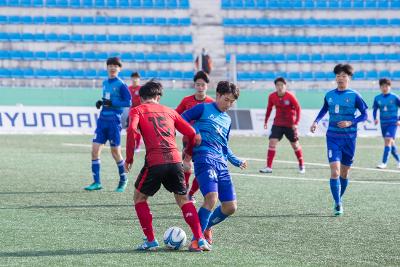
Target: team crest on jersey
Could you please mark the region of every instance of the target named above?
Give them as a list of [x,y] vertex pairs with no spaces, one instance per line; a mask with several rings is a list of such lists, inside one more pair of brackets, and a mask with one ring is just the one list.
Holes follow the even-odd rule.
[[347,103],[349,103],[350,99],[348,98],[346,98],[345,101]]
[[333,101],[334,100],[330,97],[328,100],[328,103],[332,103]]
[[214,119],[215,118],[214,114],[212,114],[207,118],[210,119]]
[[285,105],[289,105],[290,103],[290,101],[289,100],[285,100],[284,103]]

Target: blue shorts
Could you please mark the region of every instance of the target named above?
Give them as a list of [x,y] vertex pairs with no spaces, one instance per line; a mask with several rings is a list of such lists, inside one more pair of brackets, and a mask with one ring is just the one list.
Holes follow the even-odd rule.
[[200,190],[204,196],[211,192],[217,192],[220,201],[224,202],[236,200],[236,194],[232,180],[227,167],[226,163],[221,162],[205,163],[198,163],[194,162],[195,175],[198,182]]
[[120,121],[106,120],[102,120],[98,119],[97,122],[97,126],[95,131],[95,135],[92,141],[94,143],[105,144],[109,139],[110,145],[111,147],[115,147],[120,146],[121,140],[121,131],[122,127]]
[[354,157],[356,144],[356,138],[348,138],[332,137],[328,137],[326,138],[327,146],[327,151],[329,163],[340,161],[342,165],[350,166],[352,165]]
[[396,137],[397,125],[381,125],[381,130],[383,139],[384,138],[391,138],[395,139]]

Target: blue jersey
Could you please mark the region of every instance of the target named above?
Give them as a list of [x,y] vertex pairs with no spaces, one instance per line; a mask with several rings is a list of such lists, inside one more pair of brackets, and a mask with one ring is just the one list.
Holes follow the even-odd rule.
[[115,77],[117,78],[107,79],[103,81],[103,87],[102,98],[106,99],[110,99],[112,103],[112,107],[102,107],[100,114],[100,119],[116,121],[120,121],[122,112],[123,114],[124,107],[131,107],[131,96],[127,86],[119,77]]
[[207,159],[212,159],[216,161],[225,161],[227,160],[237,167],[239,167],[242,162],[235,156],[228,146],[229,135],[231,126],[231,118],[227,113],[219,110],[215,102],[213,103],[209,103],[199,104],[188,110],[183,113],[182,116],[187,122],[195,121],[194,127],[197,133],[200,133],[202,139],[201,144],[193,148],[193,160],[197,163],[202,163],[200,162],[208,163]]
[[396,94],[390,93],[386,94],[380,94],[375,97],[373,105],[373,116],[375,121],[376,119],[377,111],[379,108],[380,116],[380,120],[381,126],[383,126],[396,125],[396,124],[398,120],[398,109],[400,106],[400,100],[399,98]]
[[[334,137],[355,138],[357,134],[357,123],[367,120],[367,115],[366,111],[368,107],[364,101],[361,97],[357,92],[350,89],[342,90],[335,89],[328,92],[325,96],[324,100],[324,104],[317,117],[315,121],[319,122],[328,111],[329,113],[329,123],[328,130],[326,134],[329,137]],[[351,127],[341,128],[337,125],[341,121],[352,121]],[[361,114],[356,118],[356,111],[359,110]]]

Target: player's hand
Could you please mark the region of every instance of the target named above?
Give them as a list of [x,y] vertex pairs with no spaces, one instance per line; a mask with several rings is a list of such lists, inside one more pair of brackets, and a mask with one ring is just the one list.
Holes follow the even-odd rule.
[[267,129],[267,123],[264,123],[264,129]]
[[103,101],[102,100],[98,100],[95,105],[97,109],[101,109],[99,108],[103,105]]
[[194,140],[195,143],[194,144],[195,146],[199,146],[201,143],[202,139],[200,134],[196,134]]
[[182,163],[183,163],[183,168],[184,172],[188,172],[190,171],[192,166],[191,159],[192,159],[191,156],[190,156],[187,154],[185,154],[185,156]]
[[112,105],[112,101],[109,99],[107,99],[103,98],[103,106],[106,107],[111,107]]
[[294,130],[296,130],[298,127],[298,125],[293,125],[292,128]]
[[339,123],[337,124],[339,128],[346,128],[351,126],[352,124],[352,122],[350,121],[339,121],[341,122],[337,122]]
[[380,121],[376,119],[375,121],[374,119],[374,123],[376,126],[379,122]]
[[241,168],[239,169],[246,169],[248,166],[248,164],[246,160],[242,162],[239,167]]
[[129,173],[132,167],[133,163],[129,163],[125,161],[124,165],[124,169],[126,173]]
[[397,121],[397,126],[400,126],[400,121]]
[[313,122],[313,123],[310,128],[310,132],[312,133],[316,133],[315,132],[317,128],[317,122]]

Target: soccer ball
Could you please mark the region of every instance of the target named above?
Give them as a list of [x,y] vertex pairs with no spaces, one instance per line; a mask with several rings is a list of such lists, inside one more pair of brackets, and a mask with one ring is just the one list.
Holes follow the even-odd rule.
[[173,227],[168,228],[164,234],[163,240],[166,247],[171,249],[178,250],[184,246],[185,246],[187,239],[186,233],[181,228],[173,226]]

